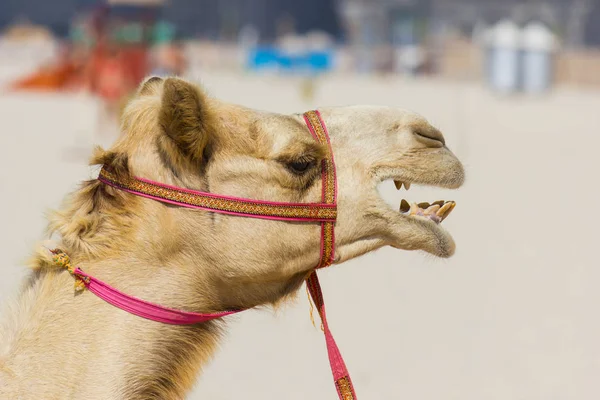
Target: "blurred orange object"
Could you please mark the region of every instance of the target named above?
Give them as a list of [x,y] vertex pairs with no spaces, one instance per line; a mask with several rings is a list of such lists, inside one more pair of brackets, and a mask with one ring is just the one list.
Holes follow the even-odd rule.
[[21,90],[45,90],[52,91],[64,88],[77,72],[76,66],[67,61],[55,66],[45,67],[39,71],[19,80],[12,85],[12,89]]
[[86,89],[99,96],[108,103],[116,103],[133,91],[138,83],[142,80],[147,73],[147,50],[142,46],[130,46],[123,48],[100,43],[90,54],[82,58],[72,53],[64,54],[60,63],[44,67],[30,75],[18,80],[9,87],[14,90],[21,90],[56,91]]

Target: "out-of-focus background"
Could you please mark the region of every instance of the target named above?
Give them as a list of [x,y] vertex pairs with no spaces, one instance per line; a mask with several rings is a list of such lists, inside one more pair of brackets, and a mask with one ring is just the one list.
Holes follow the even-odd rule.
[[[384,197],[397,206],[402,194],[417,201],[454,198],[459,205],[445,224],[459,245],[456,256],[444,262],[421,254],[385,249],[321,273],[331,325],[353,377],[357,393],[364,399],[457,399],[597,400],[600,396],[600,307],[597,215],[600,124],[600,0],[369,0],[175,0],[168,2],[157,0],[3,0],[0,4],[0,205],[1,236],[0,303],[14,297],[26,271],[21,264],[45,229],[44,210],[57,207],[64,195],[93,174],[85,163],[95,142],[107,146],[119,135],[117,120],[123,106],[143,76],[177,74],[202,83],[213,96],[252,107],[279,112],[300,112],[314,107],[353,104],[393,105],[420,112],[444,132],[449,145],[466,165],[468,181],[458,192],[416,187],[405,195],[384,184],[380,189]],[[189,399],[335,399],[322,334],[310,325],[308,300],[302,296],[278,312],[250,311],[235,318],[215,360],[207,369]]]

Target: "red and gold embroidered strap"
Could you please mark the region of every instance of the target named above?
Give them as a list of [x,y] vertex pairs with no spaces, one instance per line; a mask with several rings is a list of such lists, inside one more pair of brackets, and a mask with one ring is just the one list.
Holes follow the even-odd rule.
[[[337,392],[340,400],[353,400],[357,399],[348,371],[328,325],[322,292],[316,270],[310,274],[306,281],[308,290],[321,318],[331,368]],[[304,114],[305,121],[312,135],[319,143],[327,145],[328,154],[322,163],[322,202],[326,204],[337,204],[337,181],[333,154],[326,125],[318,111],[309,111]],[[335,239],[334,232],[335,222],[323,221],[321,229],[321,254],[319,263],[315,269],[327,267],[333,262],[335,253]]]
[[136,195],[167,203],[189,208],[201,209],[218,213],[265,219],[292,221],[318,222],[325,221],[335,221],[337,214],[337,208],[335,203],[294,203],[274,202],[220,195],[172,186],[137,177],[119,177],[104,165],[99,174],[98,179],[104,183]]
[[[327,146],[328,152],[327,156],[322,162],[322,204],[335,205],[337,210],[337,183],[335,166],[333,154],[326,126],[323,121],[319,111],[309,111],[304,114],[304,118],[309,130],[317,142]],[[321,258],[317,269],[327,267],[333,262],[335,237],[334,232],[335,220],[333,221],[327,221],[322,223]]]

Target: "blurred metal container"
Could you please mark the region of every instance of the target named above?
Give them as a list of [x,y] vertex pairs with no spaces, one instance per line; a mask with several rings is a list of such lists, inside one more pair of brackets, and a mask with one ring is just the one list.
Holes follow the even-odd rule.
[[521,45],[521,35],[519,27],[513,22],[509,20],[504,20],[499,22],[492,28],[488,32],[486,36],[487,57],[489,57],[487,63],[489,70],[488,78],[490,86],[496,91],[508,94],[518,90],[520,81],[519,64]]
[[549,89],[551,85],[552,81],[553,70],[552,66],[553,54],[556,44],[556,40],[554,35],[548,27],[539,22],[530,22],[523,30],[521,39],[523,51],[522,56],[522,84],[524,92],[533,93],[540,93]]

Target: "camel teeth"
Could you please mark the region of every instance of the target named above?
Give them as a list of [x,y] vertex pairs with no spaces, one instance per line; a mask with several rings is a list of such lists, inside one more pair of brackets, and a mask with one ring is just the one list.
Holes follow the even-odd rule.
[[456,205],[457,204],[453,201],[448,201],[437,211],[436,215],[443,221],[449,215]]
[[394,183],[397,190],[400,190],[404,184],[405,189],[408,190],[410,189],[411,185],[410,183],[399,181],[401,180],[394,180]]
[[434,204],[436,205],[432,205],[426,209],[425,208],[424,214],[427,216],[432,215],[436,215],[437,211],[440,209],[440,205]]
[[411,208],[410,204],[404,199],[402,199],[400,205],[400,209],[399,207],[400,212],[404,213],[408,212]]
[[410,215],[422,215],[423,211],[419,205],[416,203],[414,202],[410,204],[409,216]]
[[399,211],[403,214],[413,216],[427,217],[438,224],[442,222],[452,211],[457,204],[453,201],[446,201],[440,200],[431,204],[427,202],[415,203],[417,202],[410,203],[403,198],[400,203]]

